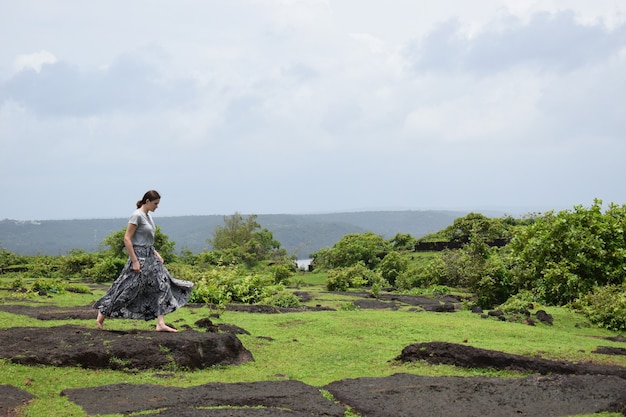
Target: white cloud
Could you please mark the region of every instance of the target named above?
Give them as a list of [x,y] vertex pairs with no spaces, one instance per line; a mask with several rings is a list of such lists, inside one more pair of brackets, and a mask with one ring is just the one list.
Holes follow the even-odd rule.
[[[0,60],[0,174],[9,179],[0,189],[7,202],[0,209],[0,218],[52,218],[85,217],[80,192],[101,184],[107,199],[87,216],[128,215],[117,209],[121,197],[155,187],[168,196],[160,215],[244,212],[311,212],[367,207],[465,207],[489,204],[513,205],[584,204],[596,196],[607,201],[626,201],[619,179],[626,173],[617,155],[623,154],[626,47],[625,4],[608,0],[589,1],[445,0],[426,4],[409,0],[371,1],[259,0],[152,2],[49,2],[27,0],[8,3],[0,17],[0,38],[13,40],[3,45]],[[50,195],[50,205],[42,208],[35,198]],[[306,187],[307,198],[296,198],[294,191]]]
[[41,67],[45,64],[53,64],[57,62],[57,58],[51,53],[47,51],[43,50],[38,52],[24,55],[20,55],[15,59],[14,64],[14,68],[16,72],[24,70],[33,70],[37,72],[41,72]]
[[451,20],[439,25],[424,38],[413,44],[407,51],[416,71],[472,72],[483,75],[518,68],[527,68],[540,72],[549,71],[564,72],[573,71],[585,65],[592,65],[600,61],[606,61],[619,52],[626,44],[626,23],[609,30],[601,21],[593,25],[586,25],[576,22],[575,14],[571,11],[553,13],[542,12],[533,14],[527,23],[511,16],[495,25],[487,26],[470,37],[463,33],[459,20]]

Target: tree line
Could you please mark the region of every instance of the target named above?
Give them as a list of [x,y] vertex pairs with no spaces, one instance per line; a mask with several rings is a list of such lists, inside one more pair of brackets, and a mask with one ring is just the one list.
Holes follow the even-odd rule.
[[[611,203],[605,209],[601,200],[596,199],[590,207],[579,205],[570,210],[532,214],[519,218],[509,217],[489,218],[479,213],[471,213],[457,219],[448,227],[418,239],[406,233],[399,233],[389,239],[372,232],[346,234],[333,245],[312,253],[312,266],[316,272],[326,274],[326,289],[346,291],[355,288],[367,288],[375,297],[384,289],[408,293],[434,287],[440,292],[463,289],[472,294],[466,305],[487,308],[519,309],[530,303],[568,307],[578,310],[600,326],[615,330],[626,330],[626,207]],[[244,216],[236,214],[224,217],[224,224],[216,227],[211,238],[207,239],[213,250],[200,253],[174,252],[173,243],[157,228],[155,245],[175,276],[196,282],[192,301],[223,305],[229,302],[265,303],[281,306],[297,306],[299,301],[285,288],[296,279],[298,271],[295,263],[268,229],[260,226],[256,215]],[[114,280],[127,260],[122,243],[124,229],[105,237],[103,250],[87,253],[78,249],[62,256],[20,256],[3,249],[0,253],[0,272],[14,279],[12,286],[19,289],[24,278],[32,278],[42,284],[80,278],[101,282]],[[422,257],[415,252],[416,245],[426,241],[457,242],[457,246]],[[508,242],[503,245],[491,245],[495,241]]]

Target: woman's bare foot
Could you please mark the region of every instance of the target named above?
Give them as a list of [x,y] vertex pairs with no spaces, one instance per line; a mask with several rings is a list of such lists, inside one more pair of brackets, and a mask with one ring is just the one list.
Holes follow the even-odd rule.
[[165,324],[157,324],[156,329],[157,332],[178,332],[178,330],[168,326]]
[[98,316],[97,317],[96,322],[98,329],[102,330],[103,328],[103,323],[105,319],[105,316],[100,312],[98,312]]

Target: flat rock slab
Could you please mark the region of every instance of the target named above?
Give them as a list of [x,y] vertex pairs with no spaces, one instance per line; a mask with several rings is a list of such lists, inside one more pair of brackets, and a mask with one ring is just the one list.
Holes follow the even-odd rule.
[[10,385],[0,385],[0,416],[9,416],[16,415],[15,410],[19,407],[27,403],[31,400],[35,398],[35,396],[25,391]]
[[[190,417],[210,415],[239,416],[312,416],[344,417],[344,408],[323,397],[319,389],[297,381],[267,381],[248,383],[213,383],[187,388],[146,385],[118,384],[82,389],[66,389],[61,393],[80,406],[90,415],[101,414],[124,414],[145,411],[167,409],[153,415],[163,416]],[[223,410],[213,409],[201,409],[197,407],[219,407],[221,406],[236,407]]]
[[422,360],[431,364],[443,364],[469,368],[486,368],[538,373],[543,375],[554,374],[564,374],[568,375],[575,374],[584,375],[588,374],[616,376],[626,380],[626,368],[620,366],[589,363],[574,363],[566,361],[556,361],[535,357],[529,357],[473,347],[468,345],[443,342],[415,343],[404,348],[396,360],[407,362],[418,361]]
[[334,382],[324,387],[339,401],[350,406],[362,417],[396,417],[400,416],[425,417],[507,417],[511,416],[540,417],[549,416],[553,417],[604,412],[626,412],[626,380],[611,376],[569,375],[545,376],[534,376],[523,378],[455,377],[427,377],[405,374],[398,374],[385,378],[358,378]]
[[246,349],[235,335],[227,333],[213,333],[188,330],[176,333],[129,331],[106,331],[71,325],[46,328],[12,328],[0,330],[0,358],[6,358],[15,363],[30,365],[73,366],[95,369],[105,368],[112,369],[190,369],[202,369],[217,365],[236,365],[253,360],[252,354]]
[[317,415],[307,412],[301,412],[286,410],[275,408],[237,408],[215,409],[183,408],[174,407],[176,408],[169,408],[163,411],[155,413],[141,414],[142,417],[314,417]]

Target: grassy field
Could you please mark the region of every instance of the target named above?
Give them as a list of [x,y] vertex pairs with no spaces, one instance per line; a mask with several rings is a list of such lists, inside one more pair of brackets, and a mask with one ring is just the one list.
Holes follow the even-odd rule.
[[[158,371],[142,372],[14,365],[8,360],[0,360],[0,384],[10,384],[34,394],[38,398],[21,411],[21,416],[85,417],[84,410],[58,394],[65,388],[89,387],[123,382],[185,387],[214,382],[244,382],[289,379],[320,387],[328,383],[346,378],[379,377],[400,373],[434,376],[454,375],[463,376],[483,375],[508,377],[523,376],[518,373],[478,369],[463,369],[444,365],[435,366],[422,363],[405,364],[394,361],[404,347],[415,342],[441,341],[467,344],[476,347],[526,355],[540,355],[547,359],[563,359],[573,361],[589,361],[626,366],[626,357],[591,354],[598,345],[621,347],[619,343],[598,339],[617,334],[588,325],[583,317],[563,308],[545,308],[554,318],[554,325],[539,324],[535,326],[484,319],[468,311],[442,313],[378,310],[362,310],[350,308],[355,298],[349,294],[333,294],[325,292],[322,285],[324,274],[303,274],[296,280],[299,284],[298,291],[308,291],[314,298],[307,304],[333,307],[335,311],[270,314],[254,314],[225,311],[213,322],[233,324],[247,330],[251,334],[238,336],[245,347],[252,352],[255,361],[238,366],[220,367],[192,372],[177,370],[168,378],[163,378]],[[99,289],[90,294],[63,294],[46,297],[37,296],[17,298],[6,290],[0,290],[0,304],[79,306],[89,305],[101,295],[103,290]],[[95,328],[95,320],[44,321],[0,311],[0,328],[27,326],[39,327],[72,324]],[[196,321],[216,312],[204,308],[184,308],[167,316],[167,321],[178,327],[185,325],[193,327]],[[152,330],[155,322],[123,320],[107,320],[106,327],[113,330],[137,329]],[[0,281],[0,288],[9,286]]]

